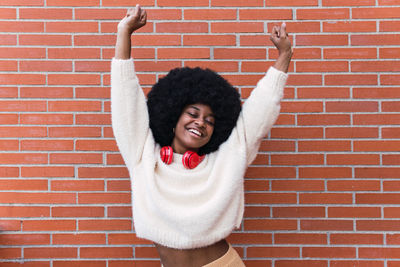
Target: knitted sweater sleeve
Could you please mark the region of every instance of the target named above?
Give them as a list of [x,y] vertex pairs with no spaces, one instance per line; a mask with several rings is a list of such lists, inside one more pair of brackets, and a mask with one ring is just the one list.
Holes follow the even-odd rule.
[[134,68],[133,59],[123,60],[113,58],[111,66],[111,101],[112,123],[113,130],[116,140],[118,146],[126,165],[130,169],[138,161],[140,160],[143,150],[146,137],[149,131],[149,121],[145,96],[139,84]]
[[288,75],[283,72],[271,67],[263,78],[258,83],[256,87],[252,92],[250,96],[243,105],[242,113],[247,151],[247,163],[250,164],[255,158],[257,154],[259,146],[263,137],[269,132],[276,120],[280,111],[280,102],[283,95],[283,91]]

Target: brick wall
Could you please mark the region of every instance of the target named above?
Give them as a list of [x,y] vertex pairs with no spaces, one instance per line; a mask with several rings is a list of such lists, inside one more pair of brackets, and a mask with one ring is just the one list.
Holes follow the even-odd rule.
[[[172,68],[185,65],[210,67],[219,72],[238,88],[245,99],[258,80],[278,55],[267,34],[274,24],[286,21],[295,49],[281,114],[276,125],[261,146],[259,155],[246,174],[246,211],[241,230],[232,234],[229,239],[243,257],[248,266],[328,266],[332,267],[363,266],[400,267],[400,138],[400,60],[400,0],[140,0],[140,4],[148,10],[149,23],[135,35],[133,52],[140,80],[146,92],[160,75]],[[115,143],[110,125],[109,74],[117,24],[127,8],[137,3],[129,0],[0,0],[0,262],[1,266],[55,267],[76,266],[94,267],[159,266],[156,252],[151,243],[135,237],[131,218],[129,177]]]

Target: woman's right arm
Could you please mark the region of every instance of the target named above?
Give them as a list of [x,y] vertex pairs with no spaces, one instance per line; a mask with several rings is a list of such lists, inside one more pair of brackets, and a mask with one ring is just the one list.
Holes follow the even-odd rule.
[[137,5],[135,9],[129,9],[126,15],[118,25],[118,31],[115,52],[115,56],[112,61],[111,72],[111,100],[112,124],[115,137],[120,151],[129,170],[133,163],[139,161],[141,155],[146,137],[149,131],[148,111],[145,98],[134,69],[134,65],[130,55],[131,47],[131,35],[133,32],[146,24],[146,12]]

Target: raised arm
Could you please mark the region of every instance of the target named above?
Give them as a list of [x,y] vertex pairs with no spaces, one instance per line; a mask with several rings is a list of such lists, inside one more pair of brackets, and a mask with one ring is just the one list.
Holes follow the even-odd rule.
[[130,170],[134,163],[140,160],[146,138],[149,132],[149,122],[146,101],[144,94],[140,86],[139,81],[135,73],[133,61],[130,57],[131,45],[131,34],[136,30],[145,25],[146,21],[146,12],[141,9],[138,4],[134,9],[129,9],[126,16],[122,19],[118,26],[118,31],[115,52],[115,57],[112,61],[111,72],[111,100],[112,124],[115,137],[120,151],[127,166]]
[[262,139],[269,131],[275,122],[279,114],[280,108],[280,102],[283,95],[283,91],[287,78],[287,73],[292,54],[291,44],[287,33],[286,32],[286,25],[283,23],[282,25],[273,27],[270,39],[279,51],[279,55],[274,65],[270,68],[265,76],[258,82],[257,86],[252,92],[250,96],[243,105],[242,116],[246,140],[248,164],[252,162],[257,154],[259,145]]
[[146,24],[147,16],[147,12],[138,5],[135,6],[137,7],[129,9],[125,17],[119,22],[118,27],[117,39],[116,43],[115,52],[115,59],[129,59],[131,55],[131,36],[133,32],[142,27]]

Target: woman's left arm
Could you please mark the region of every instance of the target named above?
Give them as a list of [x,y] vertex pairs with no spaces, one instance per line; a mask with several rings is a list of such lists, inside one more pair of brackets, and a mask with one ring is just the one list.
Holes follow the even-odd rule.
[[290,40],[286,31],[286,25],[283,23],[282,25],[273,27],[270,39],[279,51],[279,55],[274,65],[270,68],[265,76],[258,82],[257,86],[252,92],[250,96],[244,103],[241,116],[243,121],[243,126],[247,150],[247,161],[249,165],[253,161],[257,154],[259,146],[262,140],[272,127],[279,115],[280,109],[280,102],[283,96],[283,90],[286,83],[288,70],[292,54],[292,49]]

